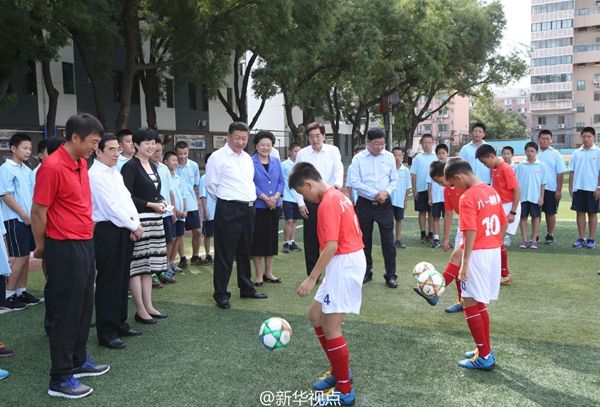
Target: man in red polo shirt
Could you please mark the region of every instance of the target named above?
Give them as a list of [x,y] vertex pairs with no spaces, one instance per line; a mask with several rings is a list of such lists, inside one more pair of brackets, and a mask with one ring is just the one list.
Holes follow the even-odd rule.
[[95,274],[92,209],[91,195],[86,160],[98,145],[104,130],[102,124],[94,117],[88,114],[78,114],[70,117],[66,124],[66,143],[44,161],[37,173],[31,217],[34,237],[36,244],[35,257],[44,259],[47,276],[47,281],[44,292],[46,311],[47,330],[49,335],[51,362],[49,395],[68,398],[82,398],[92,393],[92,388],[80,383],[77,379],[81,377],[101,375],[109,370],[110,366],[97,364],[86,357],[86,345],[91,321],[93,298],[93,286]]

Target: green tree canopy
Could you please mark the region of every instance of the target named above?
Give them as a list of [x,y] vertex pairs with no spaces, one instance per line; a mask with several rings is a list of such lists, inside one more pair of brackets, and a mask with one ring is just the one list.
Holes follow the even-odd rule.
[[523,138],[528,137],[528,130],[525,123],[524,117],[518,112],[505,110],[496,103],[489,92],[486,92],[472,99],[473,105],[471,112],[471,122],[480,122],[485,124],[487,128],[486,133],[487,138],[492,139],[500,139]]

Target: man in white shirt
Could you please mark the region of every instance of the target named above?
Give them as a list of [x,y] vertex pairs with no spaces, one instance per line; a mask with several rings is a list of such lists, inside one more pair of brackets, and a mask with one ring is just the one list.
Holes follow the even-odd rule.
[[244,150],[248,142],[249,130],[246,124],[241,122],[232,122],[229,127],[227,141],[223,147],[213,153],[208,161],[206,169],[206,192],[217,201],[214,219],[214,241],[215,251],[213,281],[214,287],[213,297],[220,308],[229,309],[231,292],[227,291],[234,260],[236,260],[237,278],[241,298],[266,299],[266,294],[257,292],[251,278],[250,250],[252,245],[255,213],[254,208],[254,202],[257,197],[254,181],[254,165],[250,156]]
[[117,138],[111,135],[105,135],[98,145],[97,156],[89,172],[93,208],[95,257],[97,272],[95,298],[97,335],[100,345],[113,349],[125,348],[125,342],[119,337],[142,335],[141,331],[130,327],[126,321],[127,315],[129,272],[134,240],[141,238],[143,234],[137,210],[119,172],[116,167],[120,150]]
[[[299,151],[296,160],[296,164],[303,162],[308,162],[314,165],[319,172],[322,178],[325,183],[338,189],[343,188],[343,166],[339,149],[336,146],[325,144],[325,127],[322,123],[314,122],[307,126],[307,133],[310,146],[305,147]],[[305,202],[301,195],[298,196],[298,205],[301,216],[305,219],[304,224],[303,238],[306,268],[307,273],[309,276],[319,257],[319,243],[317,235],[317,211],[318,205],[310,202]]]

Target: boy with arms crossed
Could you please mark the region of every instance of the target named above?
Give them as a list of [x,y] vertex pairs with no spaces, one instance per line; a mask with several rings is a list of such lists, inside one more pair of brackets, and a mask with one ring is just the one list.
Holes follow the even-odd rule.
[[[423,151],[414,158],[410,169],[412,189],[415,203],[415,209],[418,213],[418,220],[421,233],[421,243],[426,243],[431,242],[433,238],[432,227],[431,207],[428,203],[428,199],[427,178],[430,164],[437,159],[432,150],[433,146],[433,136],[427,133],[423,135],[420,141]],[[426,221],[429,221],[429,234],[427,234]]]
[[403,163],[404,154],[400,147],[394,147],[392,150],[396,164],[398,182],[395,190],[392,191],[391,198],[395,222],[395,246],[398,248],[405,249],[406,245],[401,241],[402,221],[404,218],[404,211],[407,205],[408,192],[411,188],[411,180],[410,171]]
[[299,163],[294,168],[289,179],[290,188],[294,189],[310,202],[319,203],[317,230],[321,251],[319,258],[310,274],[299,286],[298,291],[299,296],[306,296],[311,292],[320,276],[326,270],[326,274],[309,309],[308,315],[320,342],[331,364],[331,371],[312,385],[315,390],[322,391],[335,387],[334,391],[318,398],[317,405],[328,405],[335,402],[339,405],[353,405],[356,397],[350,378],[348,349],[342,331],[342,325],[346,313],[359,313],[362,299],[362,287],[366,264],[361,233],[352,202],[342,193],[323,182],[319,173],[311,163]]

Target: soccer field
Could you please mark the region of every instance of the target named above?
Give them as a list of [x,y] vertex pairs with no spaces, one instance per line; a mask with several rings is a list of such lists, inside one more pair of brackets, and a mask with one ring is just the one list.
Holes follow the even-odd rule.
[[[382,257],[378,246],[374,247],[374,280],[365,285],[361,315],[349,317],[344,324],[358,406],[600,406],[600,301],[596,290],[600,287],[598,251],[569,247],[576,236],[575,222],[559,222],[554,247],[541,245],[538,251],[509,248],[509,260],[514,284],[501,288],[500,299],[490,306],[492,345],[497,357],[497,368],[491,372],[468,371],[456,365],[464,351],[475,348],[462,314],[447,314],[442,310],[455,301],[455,286],[449,287],[438,305],[433,308],[412,292],[411,268],[417,261],[428,260],[441,271],[449,255],[438,249],[432,249],[418,243],[416,218],[406,220],[404,237],[410,248],[398,251],[397,262],[400,288],[393,290],[384,286]],[[127,346],[124,350],[110,350],[98,346],[94,328],[90,332],[88,350],[96,361],[112,365],[107,375],[81,380],[95,389],[92,395],[77,402],[52,399],[47,395],[49,360],[47,340],[42,329],[43,305],[0,315],[0,339],[17,351],[15,357],[0,360],[0,366],[10,371],[12,376],[0,382],[0,406],[52,406],[77,404],[85,406],[310,406],[306,396],[313,380],[327,368],[327,360],[305,316],[311,297],[299,298],[295,290],[305,275],[303,253],[279,254],[275,261],[275,273],[283,282],[262,287],[269,300],[240,300],[232,277],[232,310],[220,310],[212,300],[212,269],[205,267],[194,267],[178,277],[178,283],[153,292],[157,307],[171,316],[152,327],[131,323],[145,332],[142,337],[126,338]],[[288,319],[295,333],[287,350],[269,353],[260,346],[257,335],[261,321],[275,315]],[[44,278],[40,272],[33,272],[30,285],[34,293],[41,293]],[[130,302],[130,316],[135,312]]]

